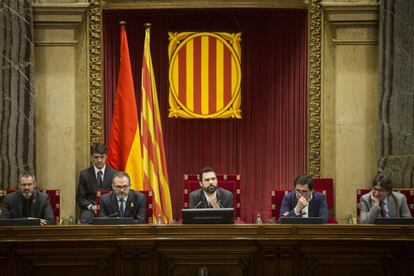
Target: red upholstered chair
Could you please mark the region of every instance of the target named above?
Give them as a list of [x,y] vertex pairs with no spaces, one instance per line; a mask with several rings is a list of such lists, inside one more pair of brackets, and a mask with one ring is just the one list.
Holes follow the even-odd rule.
[[[153,210],[152,191],[150,190],[147,190],[143,191],[138,191],[146,196],[146,213],[147,211],[146,218],[146,223],[152,223]],[[101,196],[108,193],[112,191],[113,190],[106,189],[104,190],[97,190],[96,197],[96,204],[98,208],[98,212],[97,216],[99,216],[100,204],[101,200]]]
[[[229,191],[233,193],[233,207],[235,211],[236,220],[239,221],[241,216],[240,213],[241,208],[240,193],[240,175],[236,174],[232,174],[228,175],[224,174],[217,174],[218,186]],[[184,189],[184,208],[188,208],[189,204],[189,195],[191,192],[200,188],[199,178],[197,174],[185,174],[184,177],[183,187]]]
[[48,194],[48,195],[50,199],[52,209],[54,213],[55,224],[59,225],[60,223],[60,190],[58,189],[42,189],[41,192],[44,193]]
[[[58,189],[39,189],[40,192],[48,194],[50,199],[51,205],[54,215],[55,224],[59,225],[60,223],[60,190]],[[3,203],[4,197],[9,193],[15,192],[17,190],[13,189],[8,189],[6,190],[1,190],[0,193],[0,199],[1,203]]]
[[[407,203],[410,210],[412,216],[414,217],[414,188],[393,188],[393,191],[396,191],[401,193],[405,195],[407,199]],[[362,189],[357,189],[356,192],[356,201],[357,219],[358,224],[360,220],[360,200],[361,196],[371,191],[371,189],[364,188]]]
[[[328,219],[328,223],[337,223],[334,212],[333,179],[331,178],[314,178],[314,191],[322,193],[325,197],[327,201],[328,210],[329,214]],[[272,217],[278,219],[281,205],[284,195],[290,192],[292,189],[287,190],[273,190],[271,199],[272,207]]]

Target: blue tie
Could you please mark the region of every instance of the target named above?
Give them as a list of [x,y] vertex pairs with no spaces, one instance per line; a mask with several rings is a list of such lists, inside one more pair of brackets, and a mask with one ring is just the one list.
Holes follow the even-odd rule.
[[120,201],[120,216],[123,217],[124,215],[125,210],[125,206],[124,203],[125,205],[125,200],[123,199],[118,200]]

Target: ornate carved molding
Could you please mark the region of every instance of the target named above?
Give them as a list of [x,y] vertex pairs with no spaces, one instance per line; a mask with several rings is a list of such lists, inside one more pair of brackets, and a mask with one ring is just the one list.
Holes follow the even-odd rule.
[[90,7],[89,14],[89,74],[90,96],[90,144],[101,142],[103,139],[103,106],[102,79],[101,44],[101,23],[102,19],[101,4],[101,0],[89,0]]
[[310,0],[308,10],[308,24],[309,28],[308,39],[308,135],[307,159],[308,161],[308,172],[314,176],[320,176],[321,156],[321,76],[321,4],[321,0]]

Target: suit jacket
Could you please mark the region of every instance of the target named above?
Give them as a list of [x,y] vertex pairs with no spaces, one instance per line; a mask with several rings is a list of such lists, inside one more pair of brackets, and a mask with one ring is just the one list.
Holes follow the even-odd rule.
[[[322,217],[326,223],[328,220],[328,212],[327,203],[325,198],[322,193],[312,191],[312,198],[309,202],[308,213],[308,217]],[[284,197],[281,206],[279,218],[285,216],[284,213],[289,212],[286,216],[293,217],[297,216],[294,210],[298,200],[295,191],[291,191],[286,195]]]
[[[130,189],[128,196],[125,208],[124,217],[133,217],[136,223],[144,223],[146,218],[146,198],[144,194],[131,190]],[[117,194],[113,191],[110,193],[108,193],[102,196],[101,200],[100,209],[100,216],[103,217],[109,216],[120,212],[116,195]]]
[[[389,214],[388,212],[389,217],[411,217],[411,213],[407,204],[407,200],[404,194],[397,192],[392,192],[388,197],[388,206]],[[379,205],[375,205],[372,201],[371,198],[372,191],[368,193],[363,195],[360,199],[360,223],[374,223],[374,218],[379,217],[381,213],[381,209]]]
[[[39,218],[47,220],[47,224],[54,224],[54,216],[49,197],[47,194],[42,193],[37,190],[34,190],[32,195],[31,206],[31,217]],[[2,216],[5,218],[23,218],[23,197],[20,191],[16,191],[7,195],[4,200],[4,204],[2,212]]]
[[111,190],[112,188],[112,179],[117,171],[113,169],[106,165],[103,180],[103,187],[98,187],[97,178],[93,166],[81,171],[80,173],[76,196],[77,205],[82,209],[88,209],[87,207],[91,204],[95,204],[96,198],[96,193],[98,189],[102,189]]
[[[197,208],[212,208],[208,203],[207,199],[202,188],[200,188],[190,193],[189,198],[189,208],[191,209],[196,207]],[[221,188],[217,188],[216,193],[217,200],[222,208],[233,208],[233,196],[232,192],[229,191]]]

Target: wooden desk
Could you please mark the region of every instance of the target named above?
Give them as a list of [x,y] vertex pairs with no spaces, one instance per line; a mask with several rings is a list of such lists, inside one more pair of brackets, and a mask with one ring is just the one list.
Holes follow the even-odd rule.
[[332,275],[336,276],[345,275],[411,275],[414,271],[414,226],[335,225],[158,225],[93,226],[89,225],[29,227],[0,227],[0,275],[68,275],[72,276],[89,275],[177,275],[194,275],[198,268],[205,266],[209,269],[210,275],[254,275]]

